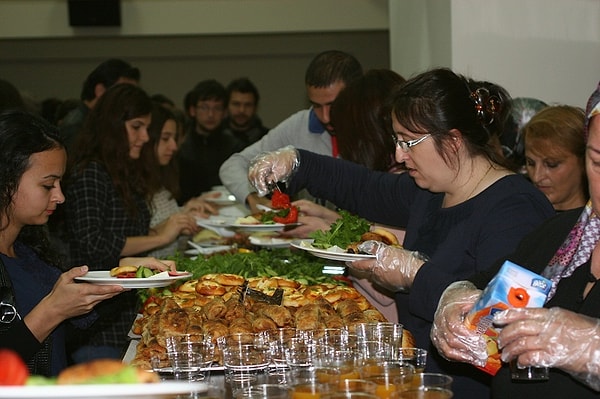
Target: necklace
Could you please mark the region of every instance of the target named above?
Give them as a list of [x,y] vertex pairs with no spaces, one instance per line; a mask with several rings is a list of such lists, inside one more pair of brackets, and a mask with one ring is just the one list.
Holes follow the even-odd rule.
[[490,164],[486,172],[480,179],[474,187],[466,198],[465,201],[471,198],[471,197],[489,173],[492,168],[493,164],[490,163]]

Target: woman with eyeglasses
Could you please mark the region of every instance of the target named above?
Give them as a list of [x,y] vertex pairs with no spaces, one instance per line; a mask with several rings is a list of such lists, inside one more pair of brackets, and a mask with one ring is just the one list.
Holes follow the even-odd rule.
[[449,362],[440,357],[431,344],[429,334],[435,310],[442,292],[449,284],[491,267],[495,260],[513,250],[521,238],[544,220],[554,214],[553,208],[544,195],[521,176],[513,173],[504,166],[497,138],[510,107],[510,99],[507,93],[497,85],[468,79],[447,69],[434,69],[410,79],[397,90],[392,101],[392,125],[396,139],[396,159],[405,164],[408,171],[400,175],[373,171],[352,163],[324,157],[305,151],[288,147],[255,159],[250,168],[248,177],[260,193],[266,194],[272,182],[285,181],[291,193],[306,187],[315,196],[329,200],[341,207],[372,221],[405,228],[404,248],[395,248],[371,241],[364,243],[361,250],[376,255],[374,259],[355,261],[348,266],[370,272],[372,281],[395,292],[399,321],[414,334],[419,347],[430,349],[426,371],[447,373],[454,377],[454,398],[483,398],[489,395],[489,376],[471,367]]

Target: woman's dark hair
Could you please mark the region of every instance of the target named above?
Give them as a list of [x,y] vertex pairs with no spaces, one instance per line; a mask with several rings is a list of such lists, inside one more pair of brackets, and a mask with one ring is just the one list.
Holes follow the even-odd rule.
[[130,216],[135,217],[138,211],[135,199],[134,193],[138,193],[149,199],[149,193],[144,176],[142,162],[130,159],[128,137],[125,122],[135,118],[151,114],[153,102],[143,89],[137,86],[129,84],[118,84],[108,89],[100,98],[95,106],[88,115],[74,145],[69,162],[69,171],[75,175],[83,171],[90,162],[95,161],[101,163],[107,170],[117,191],[123,199],[127,211]]
[[388,171],[395,163],[394,155],[395,151],[390,116],[389,97],[397,86],[405,82],[404,78],[392,70],[386,69],[374,69],[368,71],[361,77],[351,83],[340,92],[333,104],[331,110],[331,122],[334,127],[337,138],[339,152],[342,158],[364,165],[373,170]]
[[499,136],[504,129],[504,125],[510,113],[510,97],[506,90],[496,84],[468,79],[446,68],[438,68],[419,74],[402,85],[393,97],[392,112],[400,124],[410,131],[419,134],[430,133],[434,140],[437,151],[449,165],[455,161],[449,157],[449,144],[453,136],[448,132],[453,129],[460,131],[467,150],[472,156],[483,155],[494,162],[505,165],[499,144]]
[[[10,110],[0,114],[0,173],[0,211],[2,223],[0,227],[0,231],[5,230],[10,222],[14,196],[18,190],[22,176],[30,168],[30,157],[34,154],[56,149],[64,149],[65,147],[57,128],[40,117],[21,110]],[[60,265],[59,255],[51,249],[45,225],[40,226],[32,225],[23,227],[19,235],[19,240],[27,244],[45,261],[50,264]]]
[[[178,121],[175,114],[162,105],[155,103],[152,112],[152,121],[148,129],[149,138],[149,142],[144,145],[141,152],[141,158],[147,166],[148,189],[152,195],[164,187],[170,192],[173,198],[177,199],[180,193],[178,166],[174,157],[168,165],[160,165],[156,155],[156,151],[161,138],[161,133],[165,123],[169,120],[173,120],[176,125],[176,135],[179,130]],[[179,138],[175,137],[176,142]]]

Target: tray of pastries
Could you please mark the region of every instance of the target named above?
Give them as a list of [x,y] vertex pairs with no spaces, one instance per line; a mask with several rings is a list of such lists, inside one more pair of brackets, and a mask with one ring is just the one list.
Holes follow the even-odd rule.
[[[284,327],[293,327],[304,330],[350,327],[359,323],[386,321],[385,317],[354,287],[332,283],[305,285],[300,282],[279,277],[255,277],[246,279],[240,275],[215,273],[189,280],[180,285],[166,296],[154,296],[144,304],[141,316],[136,319],[131,332],[140,336],[132,363],[150,370],[150,358],[166,353],[166,337],[174,335],[200,333],[214,340],[221,336],[234,333],[257,332]],[[406,340],[412,340],[411,334],[405,331]],[[410,341],[403,346],[410,346]]]

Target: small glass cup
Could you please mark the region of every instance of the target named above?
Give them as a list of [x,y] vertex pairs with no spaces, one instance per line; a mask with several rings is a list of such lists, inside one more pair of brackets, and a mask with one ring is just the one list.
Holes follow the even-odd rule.
[[195,381],[202,381],[205,379],[205,375],[202,371],[203,363],[202,355],[189,351],[184,351],[182,352],[170,352],[169,357],[173,371],[174,379],[178,380]]
[[518,360],[514,359],[509,362],[509,364],[511,379],[514,380],[525,381],[523,380],[536,381],[545,381],[549,379],[549,368],[545,367],[539,367],[527,366],[523,368],[519,368],[517,365],[517,361]]
[[416,373],[421,373],[425,371],[426,364],[427,360],[427,350],[420,348],[415,348],[408,347],[404,348],[397,349],[396,358],[398,360],[413,365]]
[[323,397],[323,395],[330,391],[327,385],[320,384],[313,381],[294,385],[288,387],[288,398],[293,399],[319,399]]
[[171,364],[171,360],[169,358],[166,353],[164,354],[160,354],[152,355],[151,360],[151,365],[152,369],[158,376],[161,381],[173,380],[174,378],[173,372],[173,368]]
[[367,363],[360,367],[360,372],[361,378],[368,378],[368,377],[384,375],[384,376],[397,377],[403,376],[407,378],[415,374],[415,369],[411,364],[394,361],[386,361],[378,363]]
[[364,379],[345,379],[340,381],[339,386],[338,384],[337,392],[347,393],[351,393],[355,392],[375,394],[377,386],[374,382],[368,381]]
[[285,386],[273,384],[258,384],[252,386],[240,389],[235,393],[235,399],[288,399],[288,390]]
[[389,399],[451,399],[453,395],[452,391],[448,389],[437,387],[422,387],[420,388],[413,388],[409,390],[403,391],[397,390],[396,392],[392,392]]
[[449,375],[438,373],[415,373],[412,378],[409,389],[418,388],[430,388],[434,387],[438,388],[442,388],[450,390],[452,386],[453,378]]

